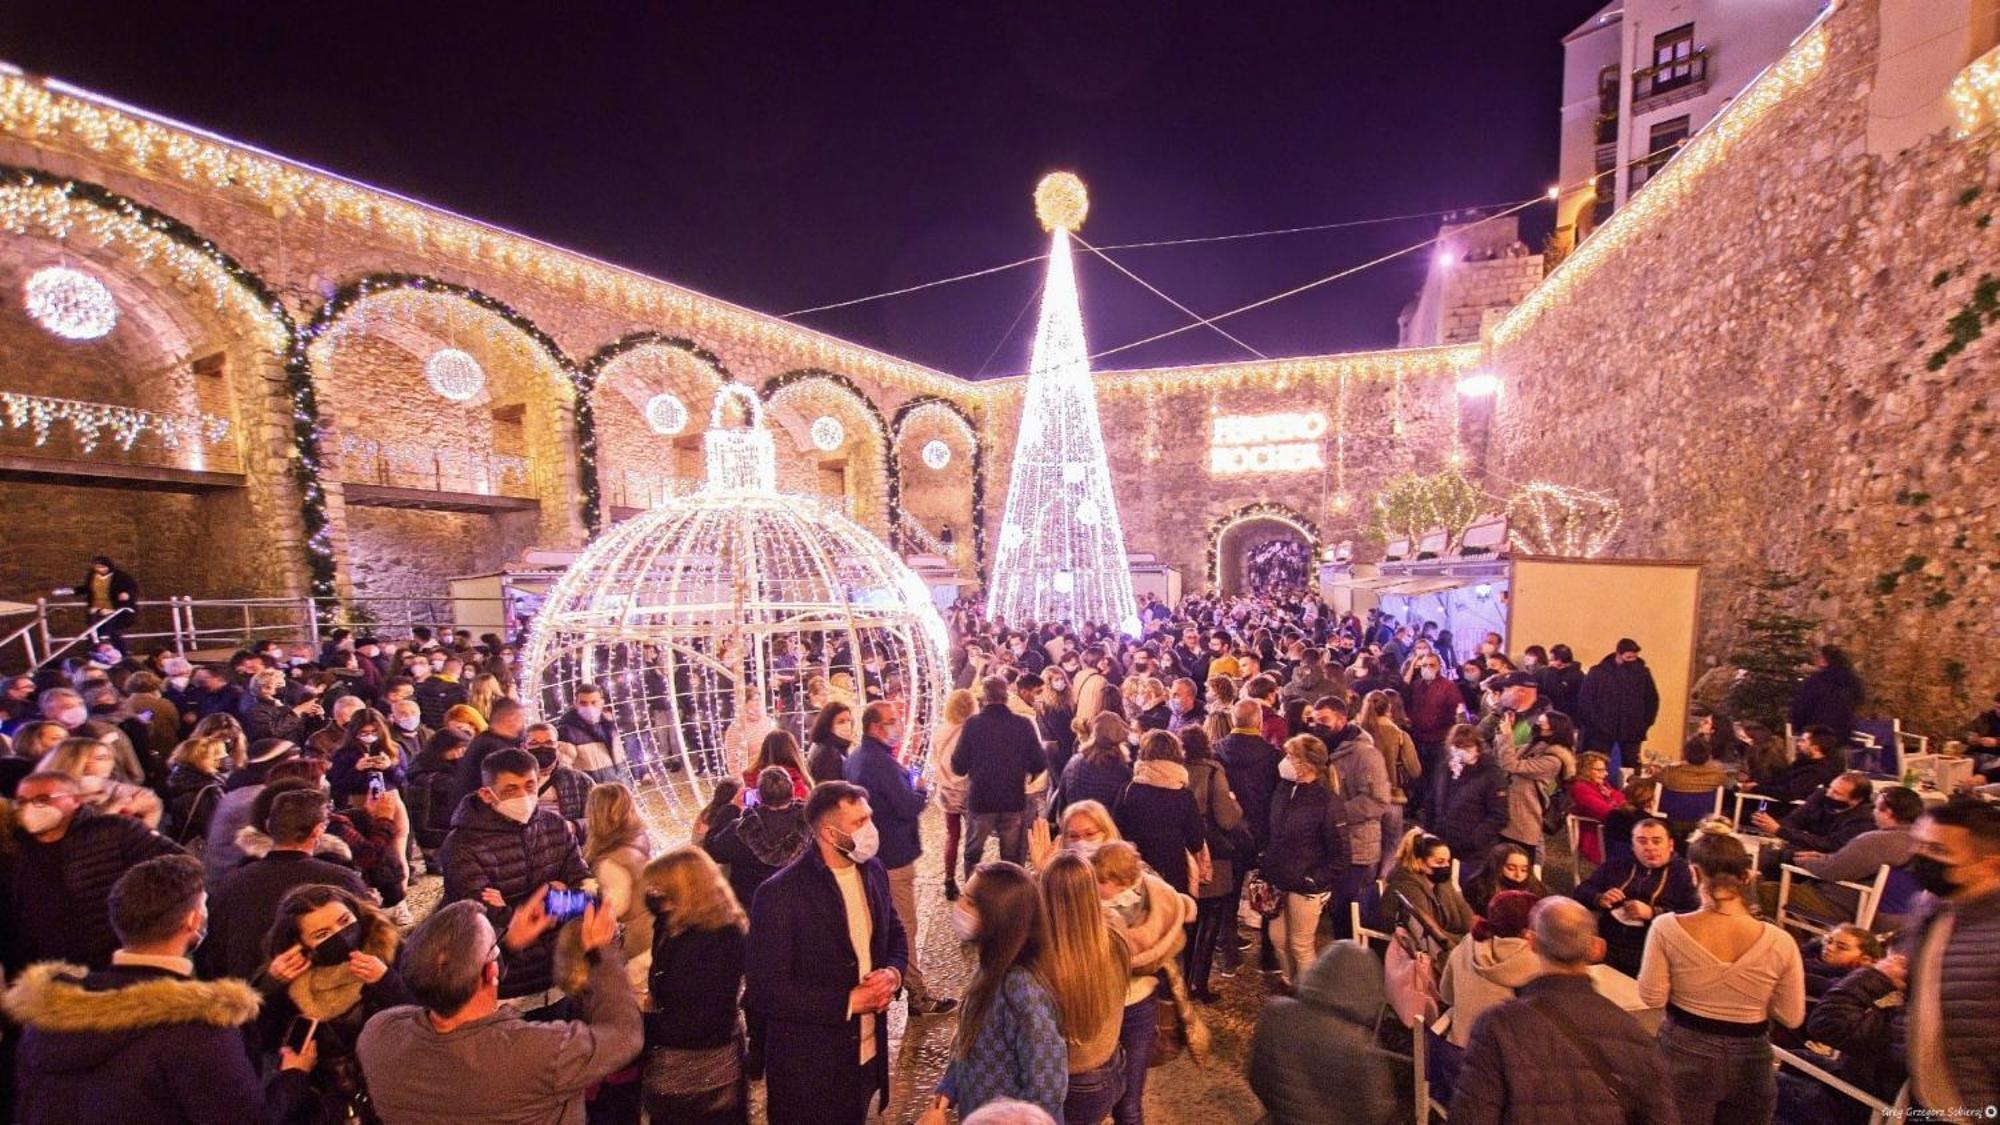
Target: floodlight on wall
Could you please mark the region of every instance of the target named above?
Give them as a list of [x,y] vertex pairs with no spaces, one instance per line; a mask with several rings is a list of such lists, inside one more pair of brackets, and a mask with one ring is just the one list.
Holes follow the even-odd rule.
[[1435,264],[1442,269],[1449,269],[1457,263],[1457,256],[1451,251],[1447,249],[1439,249],[1434,258]]
[[118,315],[116,300],[104,283],[88,273],[66,266],[52,266],[35,271],[24,284],[24,301],[27,312],[43,328],[56,336],[75,341],[95,340],[107,335],[115,326]]
[[689,410],[679,397],[671,393],[662,393],[652,396],[645,405],[644,415],[649,427],[655,432],[664,436],[678,435],[684,430],[689,420]]
[[951,461],[951,449],[943,440],[933,439],[923,446],[920,453],[923,464],[934,470],[943,470]]
[[1489,372],[1478,371],[1464,375],[1457,380],[1456,389],[1460,396],[1468,398],[1481,398],[1492,397],[1498,393],[1501,385],[1499,377]]
[[846,440],[845,426],[837,419],[829,415],[822,415],[814,420],[809,431],[811,441],[816,448],[824,452],[832,452],[840,448]]
[[1558,200],[1561,193],[1561,189],[1559,185],[1552,185],[1547,189],[1546,196],[1549,200],[1554,201]]
[[433,353],[425,362],[424,369],[426,379],[433,391],[445,399],[455,402],[466,402],[478,395],[485,388],[486,378],[482,368],[473,356],[457,348],[444,348]]

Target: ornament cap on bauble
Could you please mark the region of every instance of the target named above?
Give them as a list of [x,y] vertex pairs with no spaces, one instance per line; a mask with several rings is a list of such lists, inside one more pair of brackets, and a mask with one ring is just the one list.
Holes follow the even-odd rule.
[[1074,173],[1059,170],[1044,176],[1037,184],[1034,195],[1036,215],[1045,231],[1052,232],[1056,230],[1074,231],[1080,229],[1087,215],[1089,203],[1085,185]]

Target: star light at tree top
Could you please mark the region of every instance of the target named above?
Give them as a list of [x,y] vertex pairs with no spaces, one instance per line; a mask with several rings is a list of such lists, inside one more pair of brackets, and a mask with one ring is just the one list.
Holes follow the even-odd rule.
[[987,608],[990,618],[1014,624],[1029,620],[1111,624],[1136,634],[1139,626],[1121,524],[1110,478],[1089,364],[1068,233],[1080,227],[1089,207],[1084,185],[1074,174],[1060,172],[1044,177],[1034,192],[1037,216],[1052,235],[1049,262]]

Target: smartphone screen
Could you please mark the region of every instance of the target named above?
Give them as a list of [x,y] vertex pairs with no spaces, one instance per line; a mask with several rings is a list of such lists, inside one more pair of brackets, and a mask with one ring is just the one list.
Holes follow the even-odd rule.
[[284,1046],[295,1053],[303,1052],[316,1031],[318,1020],[298,1015],[288,1025],[284,1039]]

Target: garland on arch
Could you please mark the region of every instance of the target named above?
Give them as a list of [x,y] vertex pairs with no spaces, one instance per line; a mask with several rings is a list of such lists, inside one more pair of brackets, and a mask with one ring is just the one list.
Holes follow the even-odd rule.
[[585,378],[552,337],[506,302],[469,287],[424,275],[391,272],[367,275],[338,289],[297,336],[295,346],[303,363],[311,345],[336,327],[342,319],[368,298],[398,291],[414,291],[463,300],[497,316],[540,348],[574,389],[574,414],[581,502],[580,515],[588,534],[595,537],[602,525],[602,497],[597,475],[597,441],[594,415]]
[[1316,524],[1304,514],[1284,504],[1272,501],[1263,501],[1237,508],[1214,521],[1209,534],[1206,556],[1208,582],[1211,591],[1219,591],[1221,580],[1221,546],[1224,535],[1232,528],[1240,524],[1262,519],[1272,520],[1290,525],[1302,532],[1309,539],[1309,549],[1316,554],[1321,544],[1321,534]]
[[891,437],[892,432],[880,409],[853,379],[841,373],[819,368],[802,368],[777,375],[765,380],[760,397],[768,404],[778,392],[793,385],[815,381],[831,383],[851,393],[863,406],[881,440],[887,511],[885,515],[892,547],[899,551],[903,549],[902,537],[896,516],[900,509],[900,484]]
[[983,443],[980,438],[980,429],[962,405],[941,396],[922,395],[905,402],[897,409],[893,418],[893,430],[898,440],[908,418],[918,410],[932,405],[941,406],[954,414],[966,425],[972,436],[971,471],[972,475],[971,518],[975,571],[983,584],[986,574],[985,495],[986,484]]
[[300,328],[285,308],[277,292],[264,280],[181,220],[101,185],[24,166],[0,165],[0,181],[23,187],[55,189],[68,199],[83,202],[145,227],[200,256],[246,292],[276,322],[285,346],[283,368],[290,403],[292,450],[288,471],[300,489],[308,588],[314,598],[329,599],[336,593],[336,568],[321,476],[319,409]]

